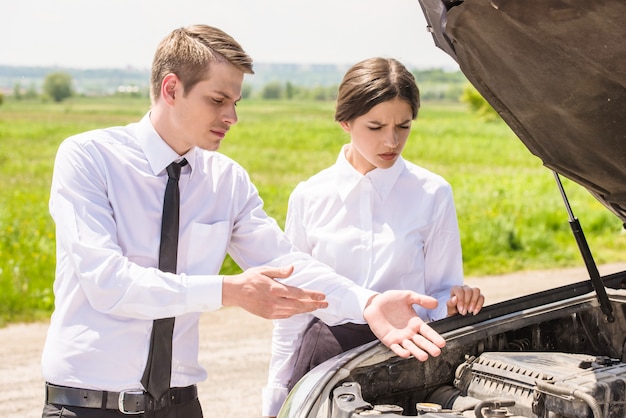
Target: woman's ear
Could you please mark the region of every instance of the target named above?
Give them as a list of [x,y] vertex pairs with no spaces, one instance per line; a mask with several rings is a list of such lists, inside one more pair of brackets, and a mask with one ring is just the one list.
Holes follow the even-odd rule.
[[350,133],[351,131],[351,127],[349,121],[343,121],[339,122],[340,125],[345,132]]

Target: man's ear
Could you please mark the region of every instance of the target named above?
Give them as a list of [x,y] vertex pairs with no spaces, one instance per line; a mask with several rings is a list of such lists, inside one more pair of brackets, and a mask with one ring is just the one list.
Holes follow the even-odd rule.
[[163,79],[161,86],[161,98],[169,104],[173,104],[176,98],[177,91],[180,89],[180,81],[176,75],[172,73],[166,75]]

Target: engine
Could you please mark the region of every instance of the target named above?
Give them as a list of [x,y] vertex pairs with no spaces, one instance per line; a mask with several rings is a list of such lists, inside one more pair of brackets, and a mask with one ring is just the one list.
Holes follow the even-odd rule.
[[[626,388],[626,363],[606,357],[597,357],[589,355],[552,352],[485,352],[476,357],[471,356],[457,368],[453,385],[442,385],[415,405],[417,414],[420,418],[452,418],[456,417],[477,418],[626,418],[625,392]],[[382,404],[372,405],[362,400],[360,384],[353,382],[346,382],[334,390],[335,417],[352,417],[370,415],[390,417],[408,412],[398,405]]]
[[626,408],[624,404],[626,383],[626,364],[616,359],[579,354],[540,352],[486,352],[477,357],[471,357],[457,368],[454,384],[459,396],[453,396],[451,409],[458,411],[472,406],[475,411],[481,400],[488,399],[481,413],[486,417],[499,416],[510,416],[564,418],[626,418]]
[[521,311],[515,315],[455,330],[441,355],[422,362],[412,359],[402,359],[395,356],[387,357],[384,347],[375,346],[363,353],[363,357],[353,360],[344,370],[331,396],[331,418],[353,418],[364,415],[395,416],[418,416],[422,418],[496,418],[626,418],[626,298],[616,292],[613,296],[615,321],[608,321],[592,297],[583,296],[575,300]]

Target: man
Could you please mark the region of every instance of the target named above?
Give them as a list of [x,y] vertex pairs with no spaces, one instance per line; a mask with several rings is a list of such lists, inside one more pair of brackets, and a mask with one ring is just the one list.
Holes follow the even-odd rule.
[[[206,378],[206,371],[197,363],[199,314],[226,306],[238,306],[265,319],[285,318],[298,313],[310,312],[331,325],[365,318],[377,337],[401,357],[412,355],[421,360],[438,355],[446,342],[414,314],[413,303],[433,309],[436,300],[408,291],[378,293],[361,288],[310,257],[295,250],[272,219],[262,210],[263,202],[242,167],[216,151],[231,126],[237,122],[236,105],[240,99],[244,74],[253,74],[252,61],[235,40],[218,29],[203,24],[175,30],[159,44],[153,62],[151,81],[152,109],[138,123],[79,134],[64,141],[57,152],[51,190],[50,211],[56,223],[57,239],[56,303],[42,357],[43,374],[47,384],[43,418],[68,413],[78,417],[109,417],[131,412],[147,417],[203,417],[195,385]],[[228,277],[217,274],[227,252],[245,272]],[[180,204],[174,215],[165,208],[173,195]],[[174,250],[162,249],[174,239]]]

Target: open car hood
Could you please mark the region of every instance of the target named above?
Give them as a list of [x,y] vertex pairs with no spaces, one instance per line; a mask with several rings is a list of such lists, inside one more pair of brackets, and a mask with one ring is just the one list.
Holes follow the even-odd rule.
[[532,153],[540,158],[546,167],[584,186],[603,204],[626,223],[626,41],[626,1],[616,0],[419,0],[436,45],[452,57],[470,82],[493,107]]

